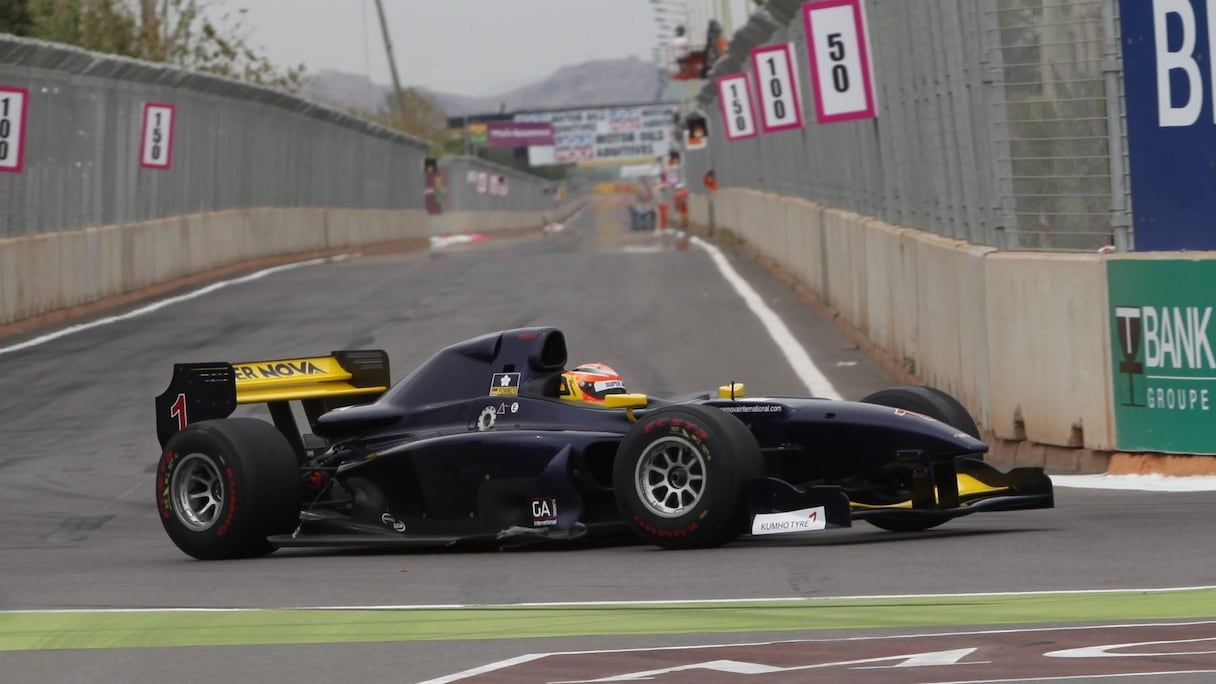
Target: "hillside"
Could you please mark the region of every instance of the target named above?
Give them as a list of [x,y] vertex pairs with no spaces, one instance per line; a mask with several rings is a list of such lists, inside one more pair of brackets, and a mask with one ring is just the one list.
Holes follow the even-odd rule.
[[[450,117],[504,111],[544,109],[655,101],[660,84],[654,63],[631,57],[620,59],[591,61],[576,65],[563,66],[543,80],[491,96],[470,96],[423,89]],[[324,70],[308,77],[301,91],[302,96],[320,103],[344,109],[374,111],[383,108],[390,86],[372,83],[366,76],[328,70]]]

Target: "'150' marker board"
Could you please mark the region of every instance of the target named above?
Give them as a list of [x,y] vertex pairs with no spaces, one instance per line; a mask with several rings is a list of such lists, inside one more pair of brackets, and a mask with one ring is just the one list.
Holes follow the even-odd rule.
[[726,138],[731,141],[749,138],[757,135],[755,116],[748,75],[744,72],[720,77],[717,81],[718,92]]
[[171,168],[173,153],[174,129],[176,109],[174,105],[148,102],[144,105],[142,123],[140,163],[141,167],[154,169],[167,170]]

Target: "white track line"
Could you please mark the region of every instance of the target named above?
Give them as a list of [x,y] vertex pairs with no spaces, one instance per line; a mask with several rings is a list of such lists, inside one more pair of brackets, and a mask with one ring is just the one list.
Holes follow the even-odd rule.
[[1117,475],[1096,474],[1092,475],[1051,475],[1052,483],[1058,487],[1115,490],[1153,491],[1160,492],[1197,492],[1216,491],[1216,476],[1168,476],[1156,474],[1136,475]]
[[1167,676],[1216,673],[1216,670],[1178,670],[1174,671],[1140,672],[1070,675],[989,679],[975,680],[961,680],[928,682],[924,684],[1026,684],[1032,682],[1088,681],[1098,679],[1117,679],[1131,677],[1135,677],[1144,681],[1156,681],[1151,678]]
[[0,348],[1,355],[36,347],[55,340],[88,330],[139,317],[176,304],[194,299],[229,286],[254,281],[276,273],[301,267],[342,260],[344,255],[331,258],[315,259],[276,266],[258,271],[238,278],[216,282],[196,290],[155,302],[138,308],[123,314],[105,317],[88,322],[71,326],[12,345]]
[[789,364],[812,396],[834,399],[842,398],[834,386],[821,371],[782,320],[764,301],[762,297],[736,272],[721,251],[715,246],[693,236],[692,243],[708,252],[723,277],[735,290],[760,321]]
[[744,603],[769,603],[778,602],[811,604],[838,601],[974,598],[1097,595],[1134,593],[1141,594],[1156,594],[1216,590],[1216,584],[1178,587],[1052,590],[1040,591],[857,595],[815,597],[773,597],[657,600],[633,600],[499,603],[495,604],[398,604],[323,606],[290,606],[271,608],[210,607],[118,608],[71,608],[0,610],[0,614],[51,613],[174,613],[208,612],[245,612],[307,610],[329,611],[346,610],[372,610],[395,611],[535,608],[622,607],[645,606],[724,605]]

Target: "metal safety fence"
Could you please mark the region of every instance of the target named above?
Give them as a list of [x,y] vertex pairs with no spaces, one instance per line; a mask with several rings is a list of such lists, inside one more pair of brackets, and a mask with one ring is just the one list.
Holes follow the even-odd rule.
[[[695,180],[712,167],[721,187],[745,187],[801,197],[902,225],[1005,249],[1090,250],[1107,245],[1130,248],[1129,194],[1117,0],[865,0],[877,104],[877,118],[816,125],[800,0],[769,0],[734,37],[727,57],[719,63],[692,105],[708,118],[712,137],[707,149],[686,151],[686,173]],[[750,70],[749,52],[753,46],[793,43],[807,124],[799,129],[730,142],[725,140],[714,77]]]
[[[297,207],[422,209],[427,142],[279,91],[174,68],[4,35],[0,37],[0,89],[13,101],[24,100],[24,118],[10,118],[5,128],[23,153],[19,168],[0,168],[0,185],[0,238],[33,235],[93,226],[125,224],[172,216],[257,207]],[[543,210],[544,180],[515,173],[508,197],[496,197],[496,208]],[[163,130],[150,129],[149,108],[167,118]],[[459,195],[448,208],[465,208]],[[480,201],[470,199],[467,208],[480,208]],[[158,145],[154,159],[148,159],[152,144]]]
[[560,197],[558,185],[516,170],[480,158],[463,156],[442,157],[439,164],[445,181],[445,199],[443,205],[444,211],[543,211],[557,207]]

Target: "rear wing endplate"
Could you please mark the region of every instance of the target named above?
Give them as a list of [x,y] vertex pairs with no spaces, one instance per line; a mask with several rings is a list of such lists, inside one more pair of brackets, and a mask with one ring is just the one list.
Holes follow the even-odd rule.
[[347,350],[333,352],[328,356],[239,363],[193,363],[175,364],[173,377],[166,391],[155,399],[157,435],[162,447],[177,431],[194,422],[227,417],[241,404],[269,403],[276,423],[290,401],[301,400],[310,424],[323,413],[334,408],[373,401],[391,385],[388,355],[382,350]]

